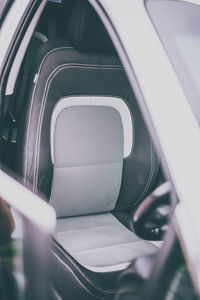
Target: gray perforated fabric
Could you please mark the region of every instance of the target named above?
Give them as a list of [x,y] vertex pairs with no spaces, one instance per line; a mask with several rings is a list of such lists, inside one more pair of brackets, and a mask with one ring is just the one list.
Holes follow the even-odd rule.
[[122,224],[110,213],[106,213],[104,214],[75,217],[59,219],[57,221],[57,232],[56,237],[59,243],[81,264],[92,270],[94,267],[96,271],[109,271],[122,269],[130,262],[135,258],[141,255],[147,255],[155,252],[159,249],[154,245],[137,237],[134,233],[130,231]]
[[55,122],[54,141],[54,166],[52,187],[50,203],[55,209],[58,217],[64,217],[111,211],[115,206],[118,196],[120,190],[123,164],[123,127],[121,118],[119,112],[112,107],[100,106],[71,106],[63,109],[59,114]]

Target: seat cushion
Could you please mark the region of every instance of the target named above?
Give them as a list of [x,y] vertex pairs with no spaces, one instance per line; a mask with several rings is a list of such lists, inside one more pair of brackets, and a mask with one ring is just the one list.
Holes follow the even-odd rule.
[[142,240],[129,230],[122,224],[110,213],[105,213],[102,214],[65,218],[61,218],[57,220],[57,229],[56,238],[63,248],[72,255],[75,260],[88,269],[97,272],[105,272],[118,271],[126,268],[131,261],[138,256],[151,254],[157,251],[158,248],[150,242]]

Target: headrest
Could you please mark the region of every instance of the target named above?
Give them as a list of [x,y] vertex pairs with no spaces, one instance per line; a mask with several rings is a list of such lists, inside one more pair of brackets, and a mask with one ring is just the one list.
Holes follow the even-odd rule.
[[96,53],[111,53],[115,52],[114,48],[110,39],[101,21],[96,13],[92,7],[87,0],[78,0],[74,6],[68,25],[67,37],[71,42],[75,48],[81,51]]

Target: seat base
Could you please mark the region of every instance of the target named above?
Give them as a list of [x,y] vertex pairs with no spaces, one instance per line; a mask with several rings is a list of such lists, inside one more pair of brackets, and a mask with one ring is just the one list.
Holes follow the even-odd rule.
[[156,252],[158,248],[150,242],[142,240],[129,230],[122,224],[110,213],[106,213],[102,214],[63,218],[57,219],[57,228],[56,239],[69,254],[80,264],[86,268],[94,272],[108,272],[119,271],[125,269],[133,259],[141,255],[148,255]]

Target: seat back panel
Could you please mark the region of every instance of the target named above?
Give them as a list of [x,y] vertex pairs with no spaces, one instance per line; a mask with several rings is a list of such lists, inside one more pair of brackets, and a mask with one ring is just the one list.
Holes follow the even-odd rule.
[[[123,160],[123,129],[122,120],[120,114],[115,108],[106,106],[73,106],[65,108],[59,113],[56,119],[52,118],[52,121],[56,123],[50,127],[55,127],[51,143],[53,143],[54,153],[54,166],[51,197],[50,202],[55,208],[58,217],[62,217],[94,213],[98,213],[113,210],[119,194],[121,183]],[[84,103],[85,97],[82,98]]]

